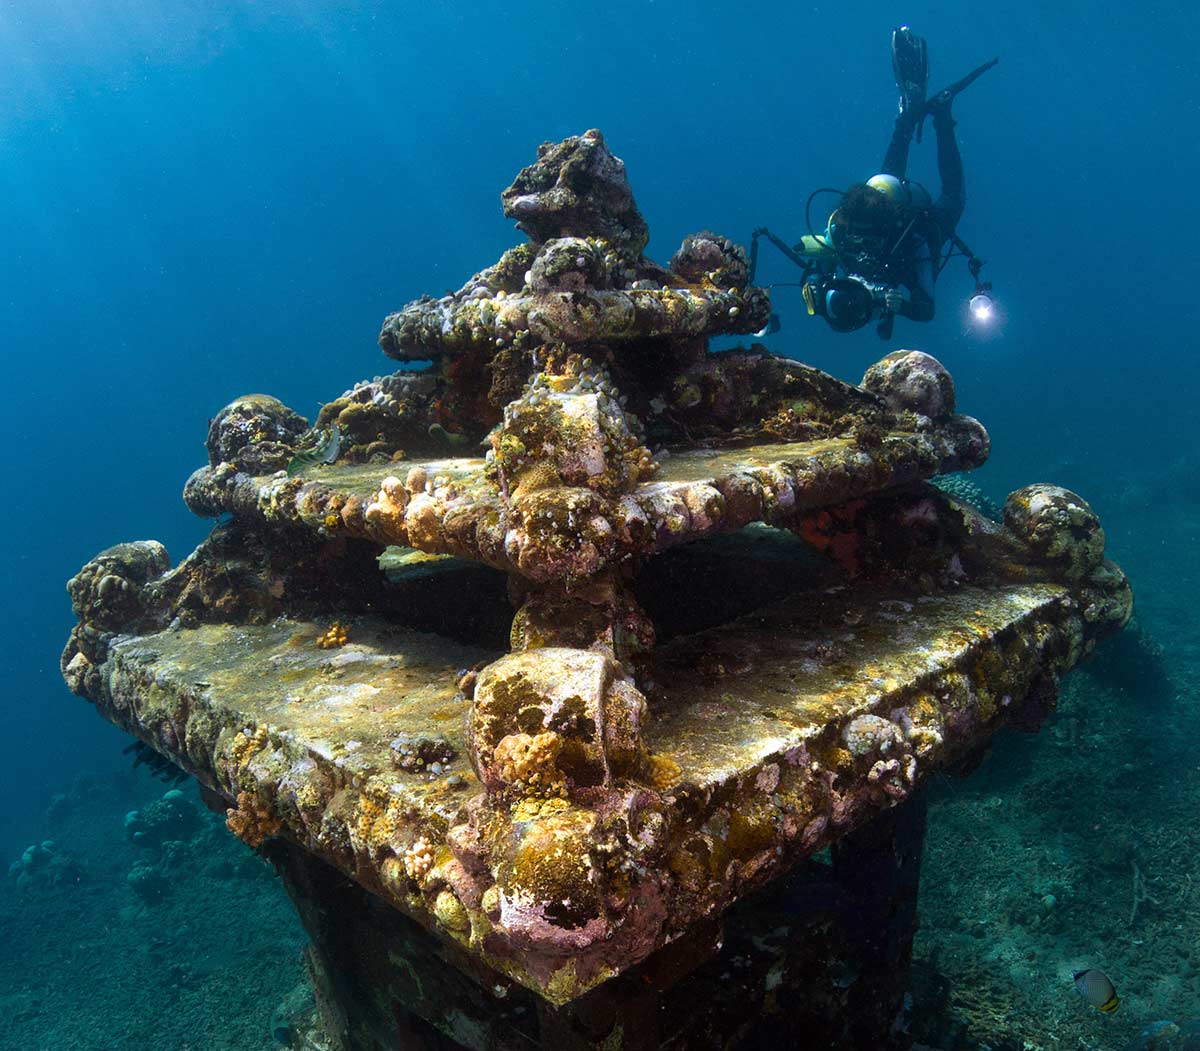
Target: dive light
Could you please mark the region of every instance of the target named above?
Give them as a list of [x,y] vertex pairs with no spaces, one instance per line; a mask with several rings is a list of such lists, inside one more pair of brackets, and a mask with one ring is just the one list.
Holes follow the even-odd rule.
[[977,282],[975,290],[970,299],[968,305],[971,318],[976,324],[987,325],[995,318],[996,310],[994,302],[990,294],[992,286],[990,282]]

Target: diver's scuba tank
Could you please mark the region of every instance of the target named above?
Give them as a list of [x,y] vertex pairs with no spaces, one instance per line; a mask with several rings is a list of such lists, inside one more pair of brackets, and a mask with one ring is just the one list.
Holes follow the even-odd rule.
[[900,206],[917,210],[928,209],[933,203],[931,194],[923,184],[887,173],[878,173],[867,180],[865,184]]

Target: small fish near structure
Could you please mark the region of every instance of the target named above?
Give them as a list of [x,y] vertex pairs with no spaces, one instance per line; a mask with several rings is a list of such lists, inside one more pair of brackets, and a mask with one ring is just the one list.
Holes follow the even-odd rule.
[[145,766],[152,777],[165,783],[176,785],[186,781],[189,775],[176,764],[172,762],[149,745],[138,740],[122,749],[122,755],[134,755],[132,769],[136,770],[140,766]]
[[1075,987],[1086,1001],[1102,1013],[1112,1014],[1120,1007],[1120,1000],[1113,984],[1105,973],[1097,969],[1086,969],[1075,972],[1073,976]]
[[294,477],[315,464],[332,464],[340,453],[341,435],[339,428],[335,424],[318,442],[314,447],[297,453],[286,466],[287,477]]

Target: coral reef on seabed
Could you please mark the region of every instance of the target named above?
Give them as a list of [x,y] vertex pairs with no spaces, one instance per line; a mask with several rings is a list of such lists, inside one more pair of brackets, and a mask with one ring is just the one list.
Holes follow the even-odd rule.
[[[124,773],[99,776],[83,773],[51,803],[43,819],[45,833],[64,846],[49,848],[57,858],[70,843],[72,877],[64,880],[47,879],[36,861],[30,879],[0,878],[0,1047],[46,1051],[130,1051],[153,1048],[180,1051],[266,1051],[283,1046],[271,1035],[271,1012],[305,976],[302,962],[303,932],[268,865],[227,834],[220,819],[199,806],[193,785],[167,792],[149,777]],[[130,874],[147,871],[158,874],[159,893],[144,893]]]
[[9,866],[8,877],[19,891],[30,892],[44,886],[56,886],[79,883],[84,877],[84,872],[77,860],[60,850],[54,841],[47,840],[27,847],[16,861]]

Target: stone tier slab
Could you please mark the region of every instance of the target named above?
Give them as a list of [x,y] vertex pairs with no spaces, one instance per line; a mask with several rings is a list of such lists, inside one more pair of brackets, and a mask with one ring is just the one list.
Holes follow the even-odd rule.
[[[317,646],[328,625],[281,619],[263,626],[210,625],[112,639],[89,696],[104,716],[167,755],[229,801],[233,820],[289,839],[458,946],[487,974],[499,972],[559,1004],[576,998],[908,795],[928,776],[977,748],[1006,720],[1020,721],[1053,697],[1053,680],[1079,660],[1087,631],[1083,611],[1067,589],[1050,584],[968,586],[926,596],[862,585],[799,595],[715,628],[660,645],[641,679],[651,704],[646,739],[653,755],[655,785],[630,785],[631,799],[655,792],[660,802],[644,811],[668,817],[605,864],[627,874],[632,888],[653,885],[658,917],[635,952],[609,959],[600,944],[577,954],[505,936],[503,874],[463,873],[452,832],[478,800],[481,787],[467,760],[463,733],[470,703],[455,688],[460,671],[499,654],[365,618],[346,621],[347,642],[336,649]],[[558,820],[534,807],[521,821]]]
[[381,348],[391,357],[403,361],[466,353],[473,348],[494,349],[511,341],[514,333],[529,332],[538,342],[609,343],[664,337],[681,338],[752,333],[767,322],[771,305],[762,289],[719,289],[698,287],[534,293],[460,300],[455,296],[417,301],[385,319],[380,338]]
[[716,449],[690,449],[665,456],[654,478],[615,498],[606,498],[586,487],[553,487],[530,492],[517,501],[507,501],[486,476],[482,458],[454,458],[356,466],[314,464],[298,476],[250,477],[225,464],[196,472],[185,494],[192,509],[203,514],[233,513],[285,527],[299,526],[330,536],[340,535],[467,558],[541,582],[589,576],[632,557],[644,557],[717,533],[734,531],[756,521],[787,527],[803,513],[934,476],[981,466],[988,454],[988,438],[982,426],[971,417],[956,414],[911,431],[893,430],[861,443],[850,437]]

